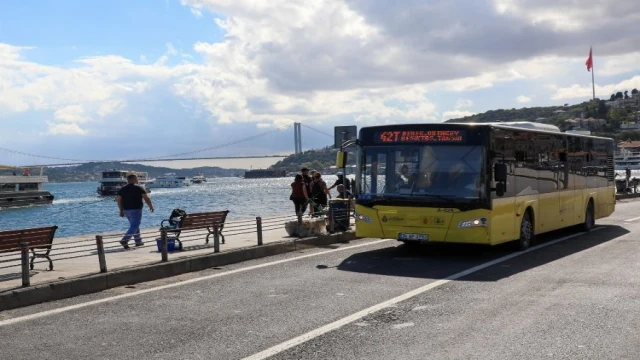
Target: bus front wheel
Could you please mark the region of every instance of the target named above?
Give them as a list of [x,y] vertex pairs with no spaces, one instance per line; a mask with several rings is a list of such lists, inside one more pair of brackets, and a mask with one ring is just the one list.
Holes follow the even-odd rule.
[[520,235],[519,239],[516,241],[516,245],[517,249],[523,251],[529,248],[533,240],[534,234],[534,230],[532,217],[530,211],[526,211],[523,216],[521,224]]

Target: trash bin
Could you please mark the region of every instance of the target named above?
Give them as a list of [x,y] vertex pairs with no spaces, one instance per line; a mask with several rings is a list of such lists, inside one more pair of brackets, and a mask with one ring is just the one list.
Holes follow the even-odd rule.
[[348,199],[337,199],[329,201],[329,209],[327,229],[329,230],[333,228],[333,231],[344,231],[348,230],[350,226],[349,207],[350,204]]
[[[175,243],[176,241],[175,237],[167,237],[167,251],[170,252],[175,251],[176,249]],[[158,251],[161,252],[162,252],[162,241],[161,237],[156,239]]]

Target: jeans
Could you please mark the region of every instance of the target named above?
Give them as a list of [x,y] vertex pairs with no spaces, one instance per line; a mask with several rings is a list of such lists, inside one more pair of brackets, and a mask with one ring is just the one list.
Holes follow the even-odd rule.
[[292,200],[294,204],[296,215],[299,214],[303,214],[306,210],[307,204],[307,200],[304,198],[294,198]]
[[122,241],[128,242],[131,238],[133,236],[136,243],[142,242],[140,235],[140,227],[142,215],[142,209],[134,209],[132,210],[124,210],[125,215],[129,222],[130,226],[125,235],[122,239]]

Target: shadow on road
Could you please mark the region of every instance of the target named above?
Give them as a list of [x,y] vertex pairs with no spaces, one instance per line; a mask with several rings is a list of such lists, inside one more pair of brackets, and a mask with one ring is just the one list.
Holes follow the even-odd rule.
[[[391,276],[412,277],[439,280],[459,272],[515,252],[507,243],[496,247],[450,244],[431,244],[427,246],[419,247],[402,245],[358,253],[351,256],[344,260],[337,266],[337,270]],[[484,270],[465,277],[464,281],[496,281],[563,258],[605,243],[629,233],[629,231],[619,226],[609,225],[599,226],[600,230],[582,234],[570,239],[549,245],[545,247],[526,252]],[[535,244],[544,244],[575,233],[568,230],[564,230],[542,235]],[[319,269],[325,268],[319,265]]]

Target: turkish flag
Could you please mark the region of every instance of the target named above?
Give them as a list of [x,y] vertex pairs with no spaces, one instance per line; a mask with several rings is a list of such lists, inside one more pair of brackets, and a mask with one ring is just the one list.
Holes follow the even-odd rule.
[[592,48],[590,48],[589,56],[585,64],[587,68],[588,72],[589,71],[592,69],[593,65]]

